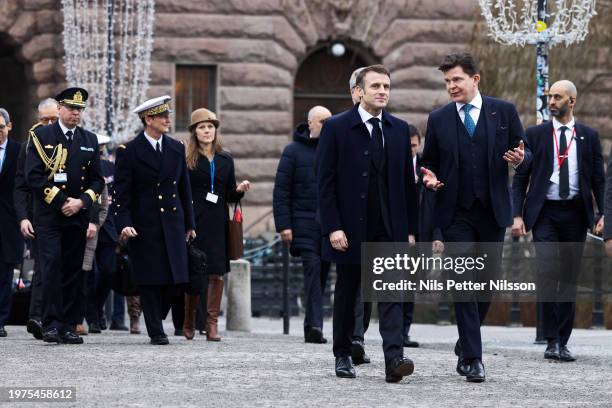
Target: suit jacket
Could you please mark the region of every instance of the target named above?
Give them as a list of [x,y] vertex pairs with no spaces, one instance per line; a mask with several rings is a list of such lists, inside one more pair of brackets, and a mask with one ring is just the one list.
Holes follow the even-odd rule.
[[[514,216],[523,216],[526,230],[531,230],[537,221],[551,183],[550,178],[553,172],[552,166],[554,153],[553,126],[552,122],[548,122],[527,129],[526,135],[533,157],[531,163],[518,169],[513,181]],[[599,137],[596,131],[580,123],[575,123],[576,135],[575,140],[577,151],[578,171],[580,195],[589,225],[594,225],[593,195],[597,204],[597,208],[601,212],[603,208],[604,191],[605,187],[603,161]]]
[[[429,116],[421,165],[434,172],[439,180],[445,184],[436,194],[433,227],[443,229],[451,224],[456,210],[459,184],[458,175],[460,166],[466,165],[459,162],[458,144],[459,138],[457,126],[458,115],[455,102],[451,102],[445,106],[434,111]],[[504,152],[518,146],[520,140],[524,140],[524,131],[515,106],[509,102],[489,97],[483,96],[482,110],[478,121],[485,120],[487,136],[489,186],[490,202],[498,227],[506,227],[512,225],[512,207],[509,181],[508,164],[503,158]],[[527,165],[531,162],[531,153],[525,141],[525,158],[519,167]]]
[[0,173],[0,260],[10,264],[17,264],[21,262],[24,248],[24,242],[21,234],[13,200],[14,184],[17,167],[17,160],[19,153],[20,147],[19,143],[9,139],[7,145],[2,167]]
[[120,145],[117,150],[114,186],[114,197],[113,213],[118,234],[126,227],[134,227],[139,236],[128,240],[128,248],[131,261],[134,283],[138,285],[162,285],[188,282],[187,255],[185,236],[187,230],[195,229],[192,195],[185,158],[184,145],[167,135],[163,135],[161,160],[142,132],[135,139],[125,145]]
[[[96,135],[80,127],[75,127],[73,141],[68,151],[65,172],[67,176],[67,181],[56,181],[48,178],[50,172],[46,167],[35,147],[35,143],[31,140],[27,149],[25,168],[26,178],[32,192],[34,220],[34,225],[57,226],[77,226],[86,228],[90,220],[90,209],[93,203],[101,193],[104,186],[104,180],[101,174],[100,165],[100,155]],[[67,147],[67,141],[58,123],[50,125],[38,127],[34,132],[42,147],[49,156],[57,144]],[[66,217],[61,213],[61,209],[68,197],[81,199],[85,207],[78,213],[70,217]]]
[[[345,264],[359,264],[361,260],[361,243],[366,241],[367,203],[368,180],[370,165],[370,135],[358,112],[357,105],[351,109],[326,120],[321,133],[317,155],[317,175],[319,199],[319,209],[323,238],[322,251],[322,259]],[[391,224],[391,238],[397,242],[407,242],[409,234],[416,235],[418,230],[418,198],[415,184],[408,126],[406,122],[383,111],[382,122],[387,160],[388,207]],[[329,234],[337,230],[343,230],[347,236],[349,247],[346,252],[334,250],[329,241]]]

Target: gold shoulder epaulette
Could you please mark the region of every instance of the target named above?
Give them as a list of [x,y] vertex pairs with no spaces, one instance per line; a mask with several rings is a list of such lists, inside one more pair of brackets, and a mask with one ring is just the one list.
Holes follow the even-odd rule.
[[126,145],[122,144],[117,146],[119,147],[117,148],[126,149]]
[[41,124],[43,123],[38,122],[34,124],[30,129],[30,131],[33,131],[38,128],[44,125]]

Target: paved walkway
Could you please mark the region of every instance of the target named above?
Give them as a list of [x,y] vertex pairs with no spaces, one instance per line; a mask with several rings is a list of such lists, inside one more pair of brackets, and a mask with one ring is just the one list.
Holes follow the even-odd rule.
[[[569,347],[579,359],[574,363],[552,363],[542,359],[543,345],[533,345],[534,329],[527,328],[483,327],[487,382],[471,385],[455,373],[455,362],[452,347],[456,339],[456,328],[452,326],[413,325],[413,338],[423,343],[420,349],[406,349],[407,354],[415,361],[415,373],[398,384],[384,383],[384,364],[377,324],[373,323],[366,337],[367,349],[373,364],[357,367],[357,379],[339,379],[334,376],[331,344],[321,345],[303,344],[300,319],[291,319],[291,336],[282,335],[282,320],[253,319],[253,333],[222,332],[223,341],[219,343],[206,342],[200,335],[193,342],[171,335],[169,346],[150,346],[146,335],[130,335],[124,332],[109,332],[86,336],[84,346],[50,345],[32,339],[22,327],[8,326],[9,337],[0,339],[0,386],[77,386],[77,402],[72,404],[27,404],[23,406],[185,407],[251,407],[255,406],[310,407],[411,407],[462,407],[466,406],[541,407],[612,406],[612,331],[574,330]],[[326,321],[325,335],[331,340],[331,323]],[[171,323],[166,321],[166,331],[171,334]],[[16,406],[6,402],[4,406]]]

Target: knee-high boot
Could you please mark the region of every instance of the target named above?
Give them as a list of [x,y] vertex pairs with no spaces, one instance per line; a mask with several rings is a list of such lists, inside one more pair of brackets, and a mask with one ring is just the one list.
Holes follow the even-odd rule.
[[207,296],[207,332],[206,336],[208,341],[220,341],[221,339],[218,335],[218,318],[220,310],[221,301],[223,289],[223,280],[222,276],[212,275],[214,276],[209,276]]
[[189,340],[193,340],[195,333],[195,317],[196,307],[199,301],[200,295],[195,295],[185,294],[185,298],[184,302],[185,306],[184,318],[183,331],[183,335]]

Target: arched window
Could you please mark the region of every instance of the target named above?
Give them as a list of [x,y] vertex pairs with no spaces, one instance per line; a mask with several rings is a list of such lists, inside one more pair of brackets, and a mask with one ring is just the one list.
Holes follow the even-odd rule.
[[348,109],[352,106],[349,88],[349,82],[350,76],[355,69],[376,63],[376,60],[365,51],[360,50],[358,46],[343,44],[345,48],[344,54],[340,56],[333,55],[330,50],[330,44],[320,44],[302,62],[297,72],[294,87],[294,126],[301,122],[305,122],[307,114],[311,107],[318,105],[326,106],[332,113],[336,114]]
[[6,35],[0,35],[0,78],[2,78],[2,90],[0,93],[0,106],[6,109],[10,115],[13,128],[9,135],[13,139],[21,141],[25,140],[27,131],[34,123],[36,117],[35,113],[36,105],[31,106],[32,89],[29,85],[32,81],[28,79],[28,71],[29,65],[24,64],[17,56],[17,48],[11,42]]

